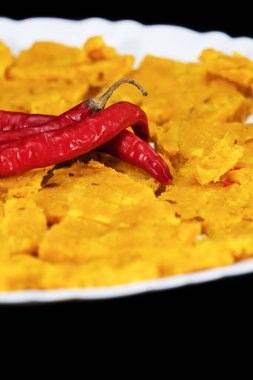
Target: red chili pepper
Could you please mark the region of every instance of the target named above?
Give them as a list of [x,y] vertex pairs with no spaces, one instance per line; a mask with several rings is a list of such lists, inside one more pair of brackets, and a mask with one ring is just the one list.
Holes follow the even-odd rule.
[[159,182],[164,185],[167,185],[171,183],[173,178],[168,167],[166,163],[158,153],[146,142],[142,140],[129,131],[125,130],[119,134],[99,148],[100,151],[107,153],[127,162],[143,169]]
[[40,133],[31,136],[23,137],[21,140],[2,145],[0,152],[0,176],[9,176],[19,174],[27,170],[59,163],[75,158],[94,149],[110,140],[123,130],[131,126],[136,130],[146,130],[148,127],[146,114],[137,106],[127,102],[119,102],[89,117],[74,123],[72,125],[48,132]]
[[[145,97],[148,93],[141,87],[139,83],[129,78],[125,78],[118,81],[113,84],[101,97],[88,100],[79,104],[73,108],[58,116],[53,116],[45,115],[46,121],[45,123],[41,123],[42,117],[44,115],[33,115],[21,113],[13,113],[13,120],[11,117],[11,112],[2,111],[3,115],[1,119],[1,112],[0,115],[0,128],[3,132],[0,135],[0,144],[20,139],[26,136],[32,135],[37,133],[46,132],[65,127],[75,121],[78,121],[90,115],[95,112],[98,112],[104,108],[107,101],[114,91],[123,83],[129,83],[135,85]],[[147,125],[139,128],[132,127],[137,135],[146,141],[149,141],[149,129]],[[34,120],[33,126],[30,121],[30,120]],[[7,112],[9,115],[4,115]],[[38,121],[36,123],[36,117]]]
[[[123,83],[129,83],[133,84],[142,91],[143,95],[148,95],[138,83],[130,79],[124,79],[117,82],[107,90],[105,94],[101,97],[96,99],[92,99],[80,104],[68,111],[58,117],[46,115],[33,115],[21,113],[13,113],[13,120],[11,117],[12,112],[4,111],[0,111],[0,130],[9,131],[0,133],[0,143],[4,143],[3,149],[7,149],[8,147],[13,148],[13,145],[5,144],[8,142],[22,139],[27,136],[39,133],[43,133],[68,126],[72,126],[76,121],[87,117],[103,108],[106,102],[114,90]],[[119,135],[115,137],[100,148],[100,150],[115,156],[125,161],[143,169],[153,176],[156,180],[165,185],[172,182],[172,176],[167,165],[163,159],[146,143],[133,134],[127,131],[122,131]],[[133,126],[134,132],[144,139],[148,141],[149,134],[148,125],[143,125]],[[36,126],[30,126],[29,122],[33,117],[36,121]],[[43,123],[43,116],[47,119],[47,123]],[[8,117],[1,117],[1,113],[6,116]],[[4,123],[8,122],[9,117],[9,125]],[[19,126],[15,123],[22,123]]]
[[[26,126],[25,117],[21,128],[17,128],[14,124],[13,130],[6,130],[6,129],[2,132],[0,132],[0,144],[17,140],[21,138],[39,133],[47,132],[65,127],[73,122],[78,121],[84,118],[89,116],[93,111],[87,107],[86,103],[82,102],[73,108],[62,114],[58,116],[54,116],[46,115],[49,120],[45,123],[39,123],[40,117],[34,122],[33,126]],[[27,113],[27,119],[29,120],[30,115]],[[9,128],[8,126],[2,128]]]
[[33,114],[21,113],[23,112],[1,111],[0,109],[0,131],[11,131],[18,130],[22,128],[30,127],[36,125],[42,124],[47,122],[51,120],[52,116],[51,115]]

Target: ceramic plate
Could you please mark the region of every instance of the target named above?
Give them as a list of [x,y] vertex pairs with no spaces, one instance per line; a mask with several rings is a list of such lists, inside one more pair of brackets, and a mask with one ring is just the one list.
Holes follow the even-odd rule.
[[[81,46],[88,37],[96,35],[102,35],[107,43],[115,48],[122,54],[135,54],[137,64],[146,54],[150,54],[182,61],[195,61],[204,48],[214,48],[229,54],[235,51],[253,59],[253,39],[244,37],[232,38],[225,34],[220,32],[199,33],[182,27],[167,25],[158,25],[146,26],[130,20],[116,22],[112,22],[102,19],[95,18],[78,21],[50,18],[36,18],[16,21],[0,17],[0,39],[10,46],[16,54],[21,49],[28,48],[32,43],[38,40],[56,41],[75,46]],[[17,303],[58,301],[78,299],[78,300],[103,299],[174,288],[192,284],[197,284],[209,281],[253,272],[253,259],[229,266],[187,274],[174,276],[166,278],[116,286],[99,288],[67,289],[40,291],[24,291],[0,292],[0,303]]]

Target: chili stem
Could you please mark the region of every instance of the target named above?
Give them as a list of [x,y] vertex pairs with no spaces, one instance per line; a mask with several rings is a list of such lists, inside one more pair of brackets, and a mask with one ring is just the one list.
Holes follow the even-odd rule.
[[138,88],[141,92],[143,96],[147,96],[148,92],[136,81],[130,78],[124,78],[122,79],[117,81],[101,96],[97,98],[92,98],[87,100],[86,103],[87,105],[92,111],[97,112],[105,108],[106,103],[116,89],[120,86],[125,83],[129,83],[133,85]]

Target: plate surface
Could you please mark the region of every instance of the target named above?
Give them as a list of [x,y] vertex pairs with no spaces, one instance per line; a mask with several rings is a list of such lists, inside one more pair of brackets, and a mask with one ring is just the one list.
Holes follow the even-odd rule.
[[[232,38],[225,34],[220,32],[199,33],[182,27],[166,25],[158,25],[146,26],[130,20],[114,22],[96,18],[76,21],[52,18],[36,18],[16,21],[0,17],[0,39],[10,46],[16,54],[21,49],[27,48],[34,42],[40,40],[54,41],[80,47],[89,36],[102,35],[107,43],[116,48],[120,53],[136,55],[137,63],[147,54],[151,54],[183,61],[195,61],[204,48],[214,48],[229,54],[235,51],[253,59],[253,39],[244,37]],[[253,259],[229,266],[155,280],[152,280],[117,286],[99,288],[67,289],[40,291],[24,291],[0,292],[0,303],[46,302],[79,299],[79,300],[102,299],[137,294],[149,291],[156,291],[205,282],[231,276],[239,275],[253,272]]]

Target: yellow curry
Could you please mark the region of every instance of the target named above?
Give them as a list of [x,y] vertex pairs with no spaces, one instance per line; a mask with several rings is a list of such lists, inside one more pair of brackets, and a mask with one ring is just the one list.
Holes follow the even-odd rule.
[[209,49],[203,52],[198,63],[183,63],[147,55],[138,68],[133,70],[134,57],[120,55],[111,47],[106,46],[101,37],[92,37],[80,49],[50,42],[38,42],[15,58],[5,43],[0,43],[0,109],[34,113],[59,114],[85,99],[98,94],[117,79],[129,75],[140,82],[150,93],[145,99],[129,86],[124,86],[110,99],[110,103],[125,100],[138,104],[148,115],[153,142],[174,173],[174,185],[163,187],[141,170],[102,153],[93,152],[65,165],[34,170],[17,177],[0,178],[0,290],[41,289],[114,285],[157,278],[231,264],[253,256],[253,126],[244,122],[253,111],[253,62],[237,54],[231,57]]

